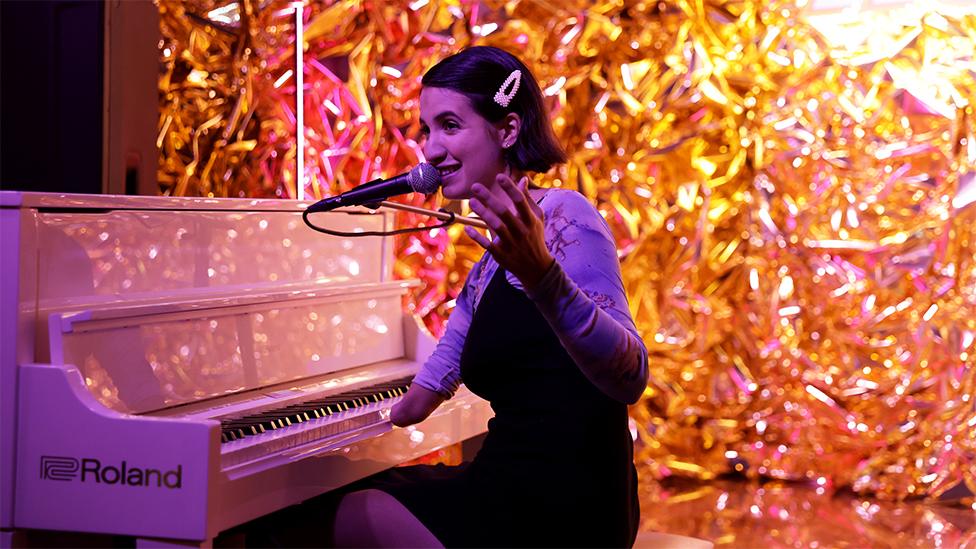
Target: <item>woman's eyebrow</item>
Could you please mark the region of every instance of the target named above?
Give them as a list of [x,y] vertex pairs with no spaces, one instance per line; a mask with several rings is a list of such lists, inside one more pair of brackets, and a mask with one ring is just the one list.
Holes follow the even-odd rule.
[[454,111],[444,111],[440,113],[435,117],[435,121],[445,119],[443,118],[451,117],[460,118],[460,116],[453,112]]
[[[449,111],[443,111],[437,114],[434,118],[434,122],[442,120],[449,117],[453,117],[461,120],[462,118],[458,115],[452,111],[448,110]],[[421,116],[421,124],[427,124],[422,117]]]

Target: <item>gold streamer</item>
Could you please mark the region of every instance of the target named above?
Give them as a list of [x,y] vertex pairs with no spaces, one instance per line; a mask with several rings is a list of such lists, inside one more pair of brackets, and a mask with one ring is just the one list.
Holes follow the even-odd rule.
[[[974,350],[976,298],[976,136],[974,130],[976,16],[932,12],[887,26],[843,27],[846,38],[884,28],[869,39],[836,46],[789,2],[694,0],[593,2],[417,0],[382,3],[350,1],[305,6],[305,175],[295,178],[294,19],[289,2],[159,1],[162,24],[160,95],[160,183],[166,195],[293,196],[298,183],[316,198],[403,170],[421,159],[417,115],[419,78],[435,61],[468,44],[500,45],[526,60],[544,88],[558,134],[572,154],[568,165],[538,179],[541,184],[576,188],[596,202],[617,237],[632,310],[651,353],[652,383],[632,413],[639,431],[638,459],[651,475],[708,478],[734,470],[755,477],[829,482],[891,499],[938,495],[963,482],[976,491],[976,423]],[[478,249],[454,227],[401,240],[397,275],[420,278],[425,284],[407,304],[438,334]]]

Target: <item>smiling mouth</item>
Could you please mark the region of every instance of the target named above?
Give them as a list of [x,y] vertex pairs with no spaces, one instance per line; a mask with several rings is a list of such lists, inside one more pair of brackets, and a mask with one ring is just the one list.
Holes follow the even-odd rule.
[[447,177],[454,174],[459,170],[459,166],[451,166],[453,167],[438,168],[441,177]]

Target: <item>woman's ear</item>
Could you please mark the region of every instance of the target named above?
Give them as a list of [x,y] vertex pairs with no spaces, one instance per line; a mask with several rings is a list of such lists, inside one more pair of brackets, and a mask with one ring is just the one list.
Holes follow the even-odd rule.
[[521,127],[521,117],[516,113],[508,113],[497,125],[500,143],[503,149],[509,149],[515,144]]

